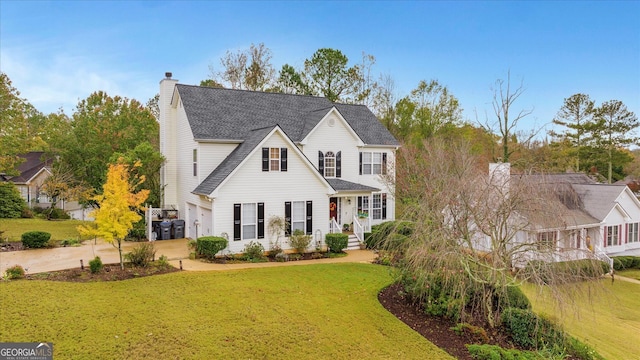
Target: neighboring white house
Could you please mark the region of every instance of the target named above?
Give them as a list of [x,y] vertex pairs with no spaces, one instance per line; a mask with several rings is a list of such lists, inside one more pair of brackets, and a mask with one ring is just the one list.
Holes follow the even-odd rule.
[[515,243],[521,244],[526,243],[536,245],[530,248],[536,250],[524,252],[514,262],[514,266],[521,267],[531,260],[539,259],[543,260],[566,261],[593,257],[608,261],[611,256],[640,255],[640,238],[639,234],[640,214],[640,201],[626,185],[602,184],[596,182],[584,174],[571,173],[538,175],[526,174],[511,175],[509,164],[492,165],[490,174],[506,173],[510,182],[525,181],[551,190],[557,201],[559,217],[553,220],[554,226],[534,225],[532,221],[524,220],[529,224],[516,234]]
[[[318,97],[180,85],[168,72],[160,84],[160,149],[166,160],[161,172],[161,183],[164,190],[163,208],[176,208],[186,223],[185,236],[193,238],[206,235],[228,236],[230,252],[241,252],[249,241],[259,241],[267,249],[276,239],[269,234],[267,224],[271,216],[285,217],[289,224],[286,233],[299,229],[312,236],[313,244],[323,243],[327,233],[350,225],[361,238],[363,230],[374,224],[394,219],[395,203],[385,179],[394,179],[393,168],[398,142],[366,106],[333,103],[324,98]],[[288,248],[284,240],[281,245]]]

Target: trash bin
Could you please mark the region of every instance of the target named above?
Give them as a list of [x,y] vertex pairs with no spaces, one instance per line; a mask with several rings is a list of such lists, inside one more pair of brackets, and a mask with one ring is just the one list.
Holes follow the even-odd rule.
[[161,233],[160,224],[163,222],[159,221],[152,221],[152,230],[155,234],[155,235],[154,239],[159,240],[161,237]]
[[172,220],[173,227],[173,238],[177,239],[181,239],[185,237],[185,221],[180,219],[176,220]]
[[160,228],[160,233],[157,239],[160,240],[167,240],[171,239],[171,235],[172,223],[168,221],[164,221],[159,224]]

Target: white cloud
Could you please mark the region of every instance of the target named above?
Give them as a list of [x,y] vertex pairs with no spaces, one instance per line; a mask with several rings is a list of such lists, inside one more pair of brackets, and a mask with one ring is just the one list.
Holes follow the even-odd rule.
[[145,94],[132,94],[130,88],[139,89],[138,82],[140,75],[117,68],[117,63],[108,59],[82,54],[53,53],[54,49],[45,47],[37,50],[14,48],[3,48],[0,58],[1,70],[7,74],[21,94],[40,111],[44,113],[56,112],[61,107],[67,114],[71,114],[75,108],[79,100],[84,99],[93,92],[102,90],[113,96],[117,95],[135,98],[144,103],[147,99]]

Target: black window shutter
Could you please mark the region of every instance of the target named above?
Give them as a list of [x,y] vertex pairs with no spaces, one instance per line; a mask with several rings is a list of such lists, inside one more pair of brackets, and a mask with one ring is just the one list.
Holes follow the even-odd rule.
[[239,240],[241,240],[241,204],[234,204],[234,218],[233,237],[234,241]]
[[262,148],[262,171],[269,171],[269,148]]
[[341,151],[338,151],[336,155],[336,177],[339,178],[341,177]]
[[281,171],[287,171],[287,148],[285,147],[286,148],[281,148],[281,155],[280,153],[281,159]]
[[291,234],[291,202],[285,202],[285,224],[286,222],[285,231],[285,236],[290,236]]
[[382,173],[384,176],[387,172],[387,153],[382,153]]
[[362,196],[358,196],[357,199],[357,210],[360,214],[361,213],[363,209],[362,208]]
[[318,165],[318,170],[324,177],[324,155],[321,150],[318,153],[318,160],[319,166]]
[[306,204],[306,234],[311,236],[313,228],[312,217],[312,201],[307,201]]
[[258,217],[257,232],[258,239],[263,239],[264,237],[264,203],[258,203],[257,206],[257,213]]
[[362,175],[362,167],[363,169],[362,163],[363,155],[361,151],[359,154],[359,174]]
[[382,205],[382,218],[383,220],[387,218],[387,195],[386,193],[382,193],[381,195],[382,201],[381,199]]

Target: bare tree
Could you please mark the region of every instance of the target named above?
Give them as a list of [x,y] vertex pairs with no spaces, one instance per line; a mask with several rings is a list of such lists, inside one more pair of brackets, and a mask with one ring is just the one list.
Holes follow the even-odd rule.
[[224,87],[224,85],[232,89],[244,89],[258,91],[265,91],[274,83],[275,71],[271,63],[272,51],[262,43],[250,45],[249,49],[241,49],[234,52],[228,50],[220,60],[221,65],[223,70],[217,72],[213,65],[209,66],[210,74],[208,79],[201,82],[201,86],[218,87]]
[[[522,80],[518,87],[514,89],[511,86],[510,75],[510,71],[507,72],[507,80],[498,79],[493,90],[492,108],[496,117],[496,121],[501,138],[502,152],[502,157],[501,161],[505,162],[509,162],[509,158],[513,151],[509,144],[515,140],[515,134],[519,121],[533,113],[533,108],[520,110],[517,114],[513,114],[512,109],[513,105],[520,97],[524,93],[525,89]],[[494,128],[487,122],[487,128]]]
[[[575,223],[572,212],[568,211],[568,206],[579,207],[579,199],[566,184],[552,184],[543,176],[512,176],[505,164],[499,164],[489,173],[475,156],[471,155],[469,145],[463,142],[445,143],[435,138],[419,146],[407,146],[400,149],[395,169],[397,176],[394,194],[400,207],[399,214],[416,225],[413,233],[399,247],[395,236],[388,237],[384,243],[386,248],[404,259],[401,263],[402,275],[411,292],[420,303],[443,307],[447,313],[455,313],[463,320],[470,314],[482,314],[491,328],[499,323],[501,309],[506,308],[510,291],[526,280],[551,289],[558,299],[566,304],[570,296],[563,292],[574,288],[561,286],[568,282],[585,279],[596,279],[603,271],[600,262],[587,260],[591,268],[586,270],[577,265],[567,274],[557,274],[549,270],[559,255],[554,240],[538,236],[539,232],[549,228],[560,233]],[[586,250],[572,249],[588,258],[592,255]],[[447,294],[446,301],[441,296],[443,292]]]

